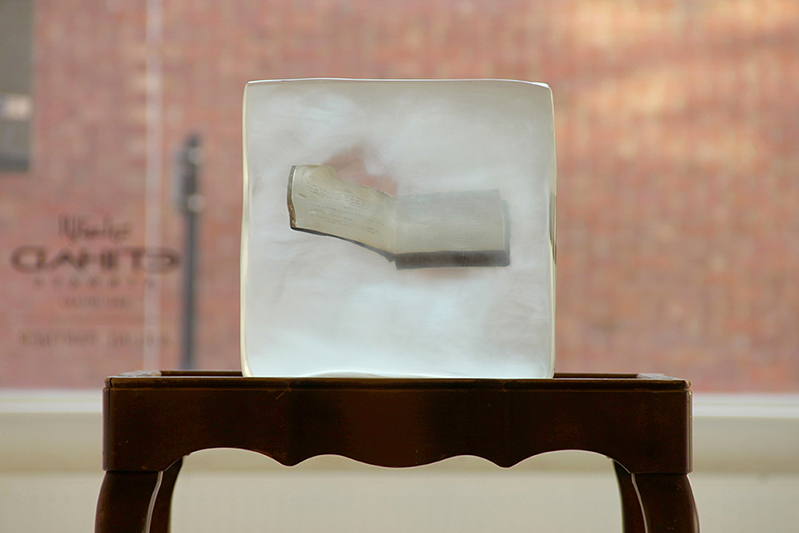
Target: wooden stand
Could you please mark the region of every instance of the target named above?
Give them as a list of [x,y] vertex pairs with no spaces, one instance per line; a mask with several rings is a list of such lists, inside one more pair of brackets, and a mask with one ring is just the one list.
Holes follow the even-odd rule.
[[620,489],[625,533],[699,532],[695,503],[687,475],[691,470],[691,398],[688,381],[652,375],[557,375],[551,380],[442,379],[244,378],[237,372],[164,372],[107,377],[104,393],[104,480],[97,505],[96,533],[168,533],[172,492],[184,456],[202,449],[228,447],[256,451],[290,466],[317,455],[336,454],[369,464],[391,467],[418,466],[461,455],[475,455],[506,468],[542,452],[571,449],[596,452],[613,459]]

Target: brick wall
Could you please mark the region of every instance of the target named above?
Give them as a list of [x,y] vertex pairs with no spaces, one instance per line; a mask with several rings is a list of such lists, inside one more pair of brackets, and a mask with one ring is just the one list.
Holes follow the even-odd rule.
[[[203,191],[208,201],[200,223],[198,360],[206,368],[238,368],[238,264],[241,205],[241,99],[244,83],[254,79],[328,76],[379,78],[508,78],[548,82],[554,91],[559,174],[557,338],[558,371],[660,372],[690,378],[698,390],[796,391],[799,386],[799,118],[799,4],[790,0],[604,0],[380,2],[376,0],[234,1],[167,0],[147,2],[35,0],[34,129],[32,170],[24,175],[0,174],[0,276],[0,386],[97,386],[103,375],[151,365],[167,367],[179,364],[180,268],[158,272],[88,267],[78,272],[68,264],[36,275],[13,268],[9,257],[22,245],[45,245],[50,263],[60,250],[155,247],[182,254],[182,220],[172,205],[172,156],[189,133],[200,132],[204,142]],[[85,215],[88,223],[130,225],[123,240],[102,236],[74,243],[58,232],[59,215]],[[68,305],[70,295],[127,297],[127,307],[106,302],[77,311]],[[20,343],[25,334],[46,326],[55,336],[53,342]],[[62,335],[83,327],[95,332],[92,343],[68,342]]]

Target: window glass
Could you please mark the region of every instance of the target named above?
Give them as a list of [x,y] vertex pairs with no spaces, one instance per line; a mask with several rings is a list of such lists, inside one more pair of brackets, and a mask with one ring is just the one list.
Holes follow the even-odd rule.
[[30,0],[0,0],[0,172],[23,172],[28,169],[29,157],[30,121],[32,111],[31,86],[31,52],[32,6]]
[[799,4],[792,0],[564,1],[445,0],[405,3],[354,1],[179,2],[174,0],[53,2],[0,0],[0,110],[0,339],[0,387],[100,387],[104,375],[139,369],[175,368],[186,365],[186,308],[193,309],[191,363],[198,368],[239,369],[239,244],[241,212],[241,104],[244,85],[249,80],[306,77],[399,78],[503,78],[547,82],[554,93],[559,185],[556,370],[575,372],[658,372],[689,379],[701,391],[799,391],[799,166]]

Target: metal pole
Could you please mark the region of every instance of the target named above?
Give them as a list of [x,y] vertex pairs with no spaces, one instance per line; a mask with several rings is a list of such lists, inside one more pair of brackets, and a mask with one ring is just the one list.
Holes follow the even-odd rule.
[[197,227],[199,214],[203,206],[203,198],[199,193],[198,181],[199,169],[201,162],[200,139],[199,135],[193,134],[186,140],[178,155],[179,176],[177,201],[179,209],[185,214],[183,297],[183,316],[181,369],[193,369],[195,365],[195,329],[196,321],[195,298],[195,284],[197,260]]

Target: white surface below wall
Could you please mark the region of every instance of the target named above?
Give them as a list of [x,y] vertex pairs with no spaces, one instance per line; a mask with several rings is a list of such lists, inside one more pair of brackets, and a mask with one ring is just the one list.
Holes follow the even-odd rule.
[[[252,532],[278,531],[287,532],[456,532],[525,531],[615,533],[621,532],[620,502],[609,464],[607,472],[514,472],[474,473],[406,471],[394,472],[381,471],[352,473],[316,472],[257,473],[192,471],[190,462],[179,480],[173,504],[173,533]],[[748,533],[759,531],[794,533],[799,523],[799,475],[767,475],[695,474],[691,475],[703,533]],[[101,480],[101,474],[69,473],[24,475],[0,473],[0,532],[34,532],[85,533],[93,530],[94,507]]]

